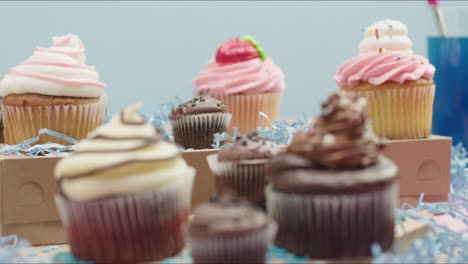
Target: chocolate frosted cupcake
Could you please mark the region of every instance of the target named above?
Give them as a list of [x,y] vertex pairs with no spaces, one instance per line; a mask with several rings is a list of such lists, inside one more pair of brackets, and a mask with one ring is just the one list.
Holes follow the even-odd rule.
[[265,201],[264,189],[267,182],[265,175],[265,169],[271,157],[279,151],[279,146],[267,139],[259,136],[257,131],[255,130],[243,135],[237,137],[235,142],[228,146],[220,150],[218,154],[214,154],[207,157],[208,163],[215,177],[216,191],[218,195],[222,194],[226,191],[233,191],[238,195],[252,202]]
[[263,212],[245,203],[237,201],[229,201],[226,197],[222,197],[219,202],[203,204],[196,208],[193,221],[190,222],[187,229],[187,240],[188,244],[191,249],[194,263],[264,263],[267,249],[273,242],[277,229],[277,224]]
[[397,179],[398,169],[391,161],[380,155],[382,145],[372,131],[368,116],[366,99],[355,95],[332,94],[322,106],[322,113],[312,128],[307,132],[298,132],[286,152],[274,157],[268,170],[268,174],[272,179],[272,183],[267,186],[266,191],[268,212],[279,223],[279,231],[276,244],[296,254],[317,258],[328,258],[366,256],[371,256],[371,245],[378,242],[384,251],[390,248],[393,242],[394,221],[393,216],[397,195]]
[[231,120],[231,114],[227,113],[227,106],[223,103],[211,97],[206,93],[202,93],[197,97],[187,102],[180,105],[172,110],[172,114],[169,118],[171,122],[175,142],[185,148],[202,149],[212,148],[213,140],[213,134],[220,133],[227,131]]
[[163,135],[159,133],[138,114],[139,105],[131,105],[119,115],[114,116],[109,122],[89,134],[87,138],[80,142],[73,154],[60,160],[55,169],[55,175],[58,182],[59,192],[55,199],[63,222],[68,234],[68,239],[73,255],[79,259],[102,263],[134,263],[160,260],[177,254],[184,246],[182,225],[187,219],[190,208],[191,193],[195,170],[187,165],[183,159],[177,146],[163,140]]

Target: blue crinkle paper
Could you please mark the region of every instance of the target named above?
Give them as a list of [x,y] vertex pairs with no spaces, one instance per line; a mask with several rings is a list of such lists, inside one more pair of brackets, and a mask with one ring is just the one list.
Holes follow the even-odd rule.
[[[305,112],[302,117],[297,117],[295,122],[289,123],[283,120],[279,121],[271,121],[265,113],[259,113],[259,117],[266,119],[270,123],[270,127],[265,127],[261,126],[257,128],[259,135],[265,138],[269,139],[277,144],[289,144],[297,131],[306,131],[312,126],[312,122],[306,117]],[[231,142],[235,140],[236,136],[241,135],[236,128],[233,128],[234,132],[232,137],[226,132],[214,134],[214,141],[213,148],[220,148],[225,147],[221,143],[225,141]]]
[[154,126],[160,129],[164,134],[166,139],[173,139],[172,132],[170,124],[169,117],[171,115],[172,109],[176,107],[182,103],[182,101],[179,97],[175,97],[174,99],[168,102],[159,105],[154,107],[149,117],[149,122]]
[[[44,128],[39,131],[37,136],[26,140],[16,145],[6,145],[0,149],[0,154],[7,155],[15,154],[21,156],[55,156],[68,155],[70,151],[75,149],[75,145],[78,143],[77,140],[57,132]],[[41,135],[46,134],[57,138],[62,139],[70,143],[70,145],[64,145],[56,143],[48,142],[44,144],[31,145],[39,141]]]

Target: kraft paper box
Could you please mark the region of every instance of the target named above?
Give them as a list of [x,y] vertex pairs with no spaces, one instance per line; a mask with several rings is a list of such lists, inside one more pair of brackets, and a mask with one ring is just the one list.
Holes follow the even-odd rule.
[[[21,157],[14,155],[8,156],[0,155],[0,236],[16,234],[21,238],[27,239],[34,245],[42,245],[66,243],[66,235],[61,223],[54,201],[54,197],[57,187],[53,175],[54,166],[61,157]],[[217,152],[217,150],[196,150],[194,151],[184,151],[183,156],[189,165],[197,169],[192,200],[194,205],[209,200],[210,195],[214,192],[214,181],[206,161],[206,156]]]
[[[66,235],[61,224],[53,199],[56,191],[56,184],[53,177],[53,169],[60,157],[30,157],[6,156],[0,155],[0,236],[16,234],[20,237],[28,239],[35,245],[57,244],[66,242]],[[384,154],[396,162],[400,169],[400,196],[401,200],[415,205],[421,192],[425,193],[426,202],[446,201],[449,192],[451,139],[446,137],[432,136],[428,139],[414,140],[399,140],[387,142]],[[217,153],[219,150],[201,150],[183,151],[183,156],[189,165],[197,169],[192,199],[194,205],[207,201],[215,191],[214,179],[206,161],[206,156]]]
[[384,155],[391,159],[398,165],[400,173],[399,176],[399,188],[400,204],[406,202],[416,207],[420,194],[424,193],[424,202],[444,202],[448,200],[448,195],[450,191],[450,166],[451,158],[452,138],[442,136],[432,135],[426,139],[406,140],[393,140],[386,142],[386,147],[384,150]]

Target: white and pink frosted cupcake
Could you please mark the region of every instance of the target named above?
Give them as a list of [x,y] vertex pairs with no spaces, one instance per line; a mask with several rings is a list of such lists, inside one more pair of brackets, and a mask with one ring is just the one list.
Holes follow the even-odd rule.
[[[48,48],[36,47],[33,55],[18,65],[9,70],[0,83],[0,96],[4,98],[2,104],[5,144],[16,144],[37,135],[38,131],[43,128],[47,128],[62,133],[78,140],[84,138],[88,132],[101,125],[104,119],[106,104],[106,97],[104,92],[105,84],[99,81],[99,75],[94,67],[85,64],[85,49],[79,37],[72,34],[53,38],[53,46]],[[61,143],[68,143],[59,139],[43,135],[39,143],[50,141]]]
[[384,20],[367,27],[364,33],[364,37],[359,46],[359,55],[348,60],[338,67],[334,77],[338,86],[344,91],[358,94],[368,98],[370,114],[372,118],[373,129],[377,135],[393,139],[400,139],[423,138],[430,135],[432,120],[432,113],[435,90],[433,79],[435,68],[427,59],[421,56],[413,55],[412,42],[408,35],[407,27],[401,21]]
[[210,60],[206,66],[193,81],[196,87],[195,93],[199,94],[204,91],[209,90],[210,95],[225,103],[228,107],[229,111],[232,115],[231,127],[237,127],[241,133],[246,133],[251,130],[258,128],[260,124],[259,111],[267,114],[271,120],[277,120],[279,117],[280,106],[282,93],[286,87],[284,80],[284,73],[274,62],[271,58],[266,57],[264,50],[255,39],[247,35],[244,35],[225,42],[218,48],[216,57]]

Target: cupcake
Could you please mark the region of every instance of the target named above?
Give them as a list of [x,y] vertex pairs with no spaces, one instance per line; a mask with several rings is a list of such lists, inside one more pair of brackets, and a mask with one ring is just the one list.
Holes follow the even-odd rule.
[[266,113],[271,120],[278,120],[282,93],[285,88],[284,75],[282,71],[274,62],[271,58],[267,58],[263,49],[256,40],[249,36],[245,35],[230,40],[222,44],[217,51],[216,57],[210,60],[206,66],[193,81],[196,87],[195,93],[199,94],[204,91],[209,90],[209,94],[219,100],[227,104],[229,111],[232,115],[231,127],[236,127],[240,133],[246,133],[251,130],[256,129],[262,124],[259,116],[259,112]]
[[[104,93],[105,84],[99,81],[99,76],[94,67],[85,64],[84,46],[78,36],[71,34],[53,38],[53,46],[48,48],[37,47],[33,55],[26,60],[11,69],[0,82],[0,96],[4,98],[2,104],[5,144],[16,144],[33,137],[37,136],[40,129],[45,128],[64,134],[77,140],[83,139],[85,135],[103,123],[106,106],[106,97]],[[70,144],[66,141],[46,135],[45,134],[38,143],[44,143],[50,141],[63,144]]]
[[191,250],[194,263],[264,263],[267,249],[273,242],[277,229],[277,224],[263,212],[245,203],[227,199],[223,197],[217,202],[203,204],[197,207],[194,213],[194,218],[188,225],[186,229],[187,243]]
[[185,148],[202,149],[212,148],[213,142],[214,134],[226,132],[229,126],[231,119],[231,114],[227,113],[227,106],[223,103],[209,96],[206,92],[202,92],[199,96],[174,108],[171,115],[169,117],[175,142]]
[[394,224],[393,212],[396,206],[397,192],[397,178],[398,170],[394,163],[380,154],[382,145],[372,131],[368,118],[366,98],[350,94],[332,94],[322,106],[322,113],[309,131],[297,133],[285,152],[274,157],[266,173],[273,179],[266,189],[267,207],[268,213],[278,222],[279,228],[276,244],[298,255],[316,258],[334,258],[371,256],[371,244],[378,243],[384,251],[392,247]]
[[208,164],[215,178],[216,192],[219,196],[227,192],[233,192],[237,195],[246,199],[251,202],[260,202],[265,200],[264,189],[266,185],[267,181],[265,174],[266,167],[271,157],[279,151],[279,146],[267,139],[259,136],[257,131],[255,130],[241,136],[238,136],[232,144],[221,149],[218,154],[214,154],[207,156]]
[[185,163],[177,146],[164,140],[163,134],[158,132],[137,113],[141,105],[131,105],[121,113],[112,117],[110,121],[92,132],[78,144],[74,153],[60,160],[56,166],[55,173],[59,191],[56,197],[56,203],[63,223],[66,229],[71,250],[75,258],[100,263],[129,263],[155,261],[175,255],[184,247],[182,225],[187,219],[190,208],[191,193],[195,170]]
[[379,136],[391,139],[405,139],[424,138],[430,135],[432,120],[432,115],[435,86],[433,80],[435,69],[425,57],[413,55],[412,42],[409,38],[407,27],[399,21],[385,20],[376,23],[368,27],[364,33],[364,37],[359,46],[359,55],[347,61],[337,68],[334,78],[343,91],[361,95],[367,98],[374,131]]

